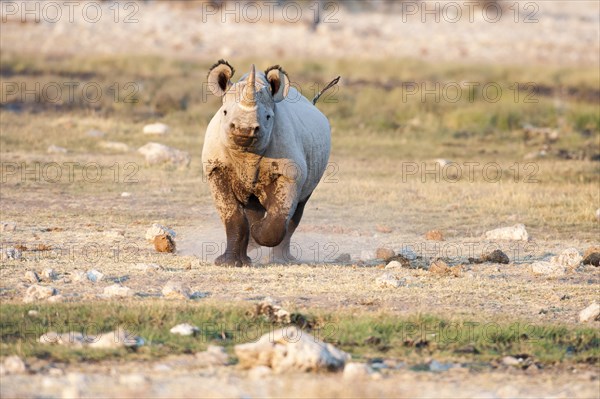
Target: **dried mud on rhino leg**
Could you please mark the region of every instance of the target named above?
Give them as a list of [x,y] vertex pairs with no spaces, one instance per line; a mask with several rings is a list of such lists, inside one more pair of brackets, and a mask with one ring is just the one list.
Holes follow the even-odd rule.
[[247,250],[249,238],[249,224],[241,204],[237,200],[232,190],[225,173],[220,170],[214,170],[209,176],[209,182],[215,205],[222,221],[225,226],[227,239],[227,246],[225,252],[214,261],[217,266],[223,264],[235,266],[250,265],[251,261],[247,254]]
[[291,238],[299,224],[302,217],[305,206],[309,198],[298,204],[294,213],[288,224],[287,232],[283,241],[272,250],[271,262],[276,263],[295,263],[301,261],[290,253]]

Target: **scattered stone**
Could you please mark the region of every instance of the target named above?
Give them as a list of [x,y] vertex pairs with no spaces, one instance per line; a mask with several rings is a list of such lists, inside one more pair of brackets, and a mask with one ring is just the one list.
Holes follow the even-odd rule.
[[135,264],[134,268],[143,272],[151,272],[159,270],[163,267],[155,263],[138,263],[136,264]]
[[2,251],[2,257],[1,255],[2,260],[18,260],[22,258],[22,252],[20,249],[13,247],[8,247]]
[[124,347],[138,347],[143,346],[145,342],[143,338],[134,335],[128,331],[122,328],[118,328],[117,330],[101,334],[100,337],[93,337],[88,344],[89,347],[97,349],[114,349]]
[[113,284],[104,288],[103,293],[105,296],[112,297],[129,297],[134,295],[133,291],[128,287],[117,284]]
[[173,280],[169,280],[163,288],[162,291],[163,296],[167,298],[178,299],[190,299],[190,292],[188,288],[183,283]]
[[51,268],[45,268],[42,272],[42,279],[46,281],[52,281],[56,279],[57,277],[57,275],[55,271]]
[[585,265],[592,265],[597,267],[600,266],[600,247],[589,247],[584,254],[584,258],[582,263]]
[[170,329],[170,333],[185,336],[195,335],[201,330],[196,326],[194,326],[188,323],[183,323],[175,326]]
[[499,249],[495,249],[497,250],[482,255],[481,258],[470,258],[468,259],[470,263],[481,263],[488,262],[492,263],[509,264],[510,260],[506,254]]
[[332,345],[321,341],[308,333],[304,332],[295,326],[289,326],[265,334],[255,342],[237,345],[233,348],[239,360],[240,367],[249,368],[260,366],[268,366],[278,373],[289,371],[336,371],[342,369],[346,362],[350,359],[350,355],[336,348]]
[[48,298],[47,301],[47,302],[52,303],[60,303],[65,301],[65,297],[64,296],[59,294],[60,295],[54,295]]
[[256,366],[258,367],[253,367],[248,373],[248,377],[253,380],[261,380],[270,375],[273,374],[273,370],[269,367],[265,366]]
[[253,316],[255,317],[260,316],[264,316],[268,321],[272,323],[287,324],[291,323],[291,314],[286,310],[280,306],[274,303],[274,299],[267,297],[261,302],[256,305],[254,309]]
[[206,351],[196,353],[195,356],[196,360],[200,362],[206,366],[226,366],[229,362],[229,357],[227,353],[223,347],[213,345],[209,345]]
[[121,195],[121,197],[126,198],[126,197],[130,197],[131,195],[131,193],[127,192],[122,192]]
[[390,227],[386,225],[377,225],[376,227],[376,231],[386,234],[392,233],[393,229]]
[[150,142],[139,148],[138,152],[144,155],[147,164],[151,165],[167,163],[179,167],[187,167],[191,161],[190,155],[186,152],[175,149],[162,144]]
[[584,309],[579,313],[579,321],[583,323],[592,320],[600,320],[600,306],[597,302],[593,302],[593,303]]
[[5,358],[3,364],[4,371],[8,374],[21,374],[27,372],[27,367],[23,360],[19,356],[13,355]]
[[443,168],[444,167],[452,163],[454,163],[453,161],[446,159],[439,158],[434,160],[434,162],[438,165]]
[[39,313],[37,310],[29,310],[28,312],[28,316],[32,317],[36,317],[40,314]]
[[342,253],[336,258],[334,262],[337,263],[350,263],[351,261],[351,255],[348,253]]
[[104,141],[99,143],[99,146],[104,149],[110,150],[118,152],[128,152],[132,149],[126,144],[122,142],[110,141]]
[[152,123],[154,124],[149,124],[144,126],[143,131],[144,134],[153,135],[164,135],[168,133],[170,129],[168,125],[161,123]]
[[425,235],[426,240],[437,241],[443,241],[445,240],[444,236],[442,232],[438,230],[429,230]]
[[363,363],[358,363],[352,362],[354,363],[349,363],[345,365],[343,372],[343,378],[347,380],[352,380],[363,379],[370,376],[374,372],[372,368],[367,364]]
[[460,266],[450,267],[447,263],[440,259],[437,259],[430,264],[429,268],[429,272],[434,274],[441,275],[452,275],[455,277],[460,277],[463,268]]
[[529,240],[529,236],[524,225],[522,224],[516,224],[515,226],[499,228],[485,232],[485,238],[489,240],[508,240],[527,241]]
[[153,242],[156,236],[165,235],[169,235],[173,240],[176,236],[176,235],[175,231],[169,228],[156,223],[155,223],[146,231],[145,236],[146,240]]
[[377,247],[375,254],[375,258],[380,259],[387,261],[394,256],[395,256],[395,252],[391,249],[383,247],[379,247],[378,249]]
[[44,344],[62,345],[65,346],[81,347],[89,343],[90,338],[85,338],[83,334],[79,332],[71,332],[61,333],[53,332],[49,332],[42,335],[39,339],[39,343]]
[[385,269],[395,269],[404,267],[404,265],[400,262],[395,260],[390,262],[385,266]]
[[560,276],[565,274],[566,270],[565,266],[557,263],[544,261],[539,261],[531,264],[531,271],[535,274],[554,276]]
[[77,282],[85,280],[87,280],[87,273],[86,273],[83,271],[79,270],[75,270],[72,274],[72,280]]
[[68,152],[68,150],[66,148],[54,145],[50,145],[47,150],[47,153],[50,154],[63,154]]
[[105,133],[99,130],[95,129],[91,129],[86,132],[86,136],[96,138],[101,138],[105,136]]
[[51,287],[34,284],[27,289],[24,299],[24,303],[29,303],[50,298],[52,296],[57,294],[57,291]]
[[506,356],[502,358],[502,364],[509,366],[520,366],[522,363],[522,359],[518,359],[512,356]]
[[572,269],[577,267],[581,262],[584,259],[576,248],[568,248],[563,251],[557,256],[553,257],[550,261],[561,265],[567,268]]
[[14,232],[16,229],[16,223],[10,222],[0,222],[0,232]]
[[401,286],[402,285],[402,281],[397,279],[396,277],[388,273],[385,273],[376,279],[376,282],[379,287],[384,288],[397,288]]
[[416,260],[418,256],[417,255],[411,248],[407,247],[406,248],[402,248],[400,251],[396,251],[398,252],[398,255],[400,255],[410,261]]
[[104,277],[104,274],[94,269],[91,270],[86,273],[86,275],[88,280],[94,283],[101,281]]
[[[404,256],[400,254],[394,256],[387,261],[389,261],[388,265],[389,267],[390,263],[395,262],[400,263],[400,266],[406,268],[410,268],[411,266],[409,259]],[[396,264],[392,264],[389,268],[393,268],[396,267]]]
[[175,252],[176,248],[175,242],[171,236],[166,234],[164,234],[155,237],[153,241],[154,247],[157,252],[166,252],[171,253]]
[[39,277],[35,271],[27,271],[25,274],[25,279],[29,282],[35,284],[41,281]]

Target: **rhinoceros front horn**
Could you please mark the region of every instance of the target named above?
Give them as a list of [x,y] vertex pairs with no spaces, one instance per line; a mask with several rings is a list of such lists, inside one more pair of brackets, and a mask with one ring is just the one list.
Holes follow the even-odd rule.
[[256,105],[255,90],[255,77],[256,79],[255,70],[255,65],[253,64],[244,89],[242,96],[241,102],[244,106],[249,107],[253,107]]

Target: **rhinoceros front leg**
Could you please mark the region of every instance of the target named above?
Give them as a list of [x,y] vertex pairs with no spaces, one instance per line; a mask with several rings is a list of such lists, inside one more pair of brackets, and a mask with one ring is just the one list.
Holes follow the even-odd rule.
[[215,260],[215,265],[230,265],[239,267],[251,264],[251,260],[247,255],[247,250],[249,238],[249,225],[242,206],[233,193],[230,182],[224,173],[219,170],[215,170],[210,174],[208,179],[216,208],[225,227],[227,240],[226,251]]
[[254,239],[259,245],[269,247],[274,247],[278,245],[285,239],[289,221],[295,211],[297,204],[297,193],[295,181],[283,177],[281,177],[268,185],[264,191],[264,197],[260,200],[266,210],[265,217],[253,223],[250,228],[251,234]]

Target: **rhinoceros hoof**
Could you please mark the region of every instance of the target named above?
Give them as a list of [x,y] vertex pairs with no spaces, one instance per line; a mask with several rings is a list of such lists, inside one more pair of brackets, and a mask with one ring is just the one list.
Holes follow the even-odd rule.
[[226,265],[230,266],[241,267],[245,265],[251,265],[251,258],[246,255],[238,255],[231,253],[226,252],[218,257],[215,261],[215,265]]

